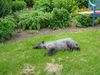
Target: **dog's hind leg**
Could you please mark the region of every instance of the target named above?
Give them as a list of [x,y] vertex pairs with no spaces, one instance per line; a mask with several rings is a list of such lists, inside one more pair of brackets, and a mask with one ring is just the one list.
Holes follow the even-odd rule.
[[50,56],[51,56],[57,52],[58,51],[54,48],[50,48],[52,49],[49,49],[47,54]]

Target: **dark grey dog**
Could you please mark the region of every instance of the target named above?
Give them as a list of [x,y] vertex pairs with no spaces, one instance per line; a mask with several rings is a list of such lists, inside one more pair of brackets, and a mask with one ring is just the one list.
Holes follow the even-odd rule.
[[48,50],[48,54],[47,52],[48,55],[52,55],[59,50],[68,50],[66,49],[75,50],[80,50],[79,45],[79,44],[70,38],[65,38],[67,39],[62,39],[54,41],[49,42],[45,42],[43,41],[39,43],[34,46],[33,44],[33,48],[35,49],[39,49],[43,48]]

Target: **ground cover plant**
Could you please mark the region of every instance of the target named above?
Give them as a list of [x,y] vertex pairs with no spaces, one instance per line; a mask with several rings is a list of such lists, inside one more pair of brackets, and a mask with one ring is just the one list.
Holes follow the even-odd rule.
[[[49,68],[47,67],[54,67],[59,68],[58,71],[60,71],[61,75],[99,75],[100,73],[100,54],[100,40],[99,42],[100,36],[100,30],[87,30],[85,31],[75,32],[71,32],[61,33],[54,35],[50,35],[42,36],[35,38],[31,38],[20,41],[18,41],[14,43],[5,44],[1,43],[0,46],[0,75],[24,75],[28,73],[28,74],[39,75],[47,75],[49,70],[50,73],[52,71],[47,69]],[[44,52],[45,54],[47,51],[43,49],[41,50],[32,49],[32,45],[37,43],[43,40],[48,41],[56,40],[59,39],[64,38],[68,38],[66,37],[70,37],[79,42],[81,50],[82,51],[76,52],[78,51],[69,52],[71,51],[64,51],[66,52],[60,51],[58,52],[54,55],[50,57],[51,56],[44,56]],[[51,63],[52,61],[52,65]],[[56,71],[55,69],[54,71]],[[52,73],[51,75],[53,75]],[[26,68],[28,69],[25,69]]]

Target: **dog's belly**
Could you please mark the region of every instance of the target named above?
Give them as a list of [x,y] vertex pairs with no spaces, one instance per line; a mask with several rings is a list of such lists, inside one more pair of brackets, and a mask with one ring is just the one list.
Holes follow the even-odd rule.
[[67,49],[67,47],[66,43],[56,43],[57,49],[60,50]]
[[47,49],[49,49],[53,48],[59,50],[67,49],[67,45],[66,42],[62,41],[57,42],[49,43],[46,45]]

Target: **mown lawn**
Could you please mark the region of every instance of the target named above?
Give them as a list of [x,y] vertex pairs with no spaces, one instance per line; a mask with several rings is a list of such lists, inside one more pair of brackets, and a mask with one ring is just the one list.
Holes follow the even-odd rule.
[[[53,61],[51,60],[55,60],[55,63],[63,65],[63,72],[62,70],[61,75],[100,75],[100,30],[86,30],[88,31],[75,32],[71,32],[61,33],[54,35],[48,35],[35,38],[31,38],[20,41],[14,42],[16,43],[4,44],[0,44],[0,75],[20,75],[20,73],[24,64],[29,64],[36,67],[37,71],[39,75],[47,75],[47,74],[44,69],[45,69],[46,62],[47,63],[49,63]],[[40,50],[32,49],[32,44],[34,44],[38,42],[43,40],[48,41],[56,40],[59,39],[64,38],[68,38],[66,37],[70,37],[79,42],[80,44],[81,51],[72,51],[74,52],[66,51],[65,52],[61,51],[57,52],[55,55],[51,56],[44,56],[44,52],[45,53],[48,51],[41,49],[43,50]],[[59,61],[59,58],[63,59]]]

